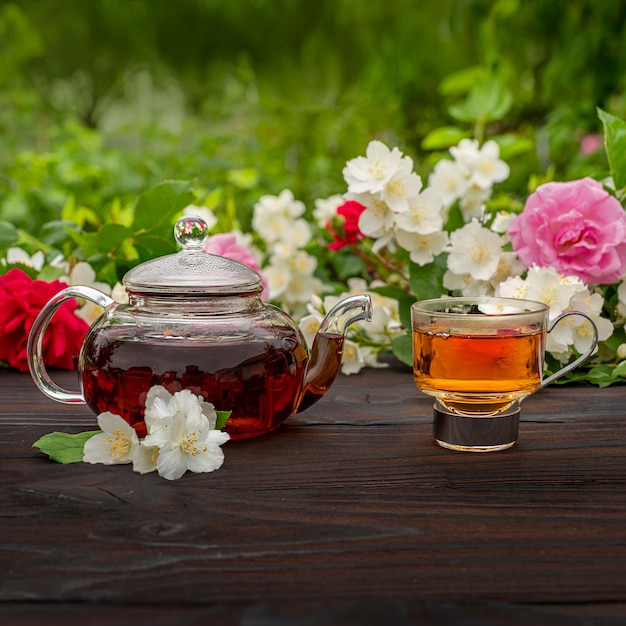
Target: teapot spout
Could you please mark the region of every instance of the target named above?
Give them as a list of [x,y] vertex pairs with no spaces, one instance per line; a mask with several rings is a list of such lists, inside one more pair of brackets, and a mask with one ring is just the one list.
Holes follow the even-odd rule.
[[333,382],[341,366],[345,334],[348,328],[352,323],[362,320],[371,321],[372,315],[372,305],[371,296],[367,294],[348,297],[336,304],[328,313],[322,322],[314,340],[295,411],[300,412],[308,408],[324,395]]

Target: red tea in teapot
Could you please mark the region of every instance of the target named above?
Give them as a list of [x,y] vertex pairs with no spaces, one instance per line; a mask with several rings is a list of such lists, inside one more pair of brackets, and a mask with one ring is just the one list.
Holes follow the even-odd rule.
[[95,413],[109,411],[120,415],[136,429],[140,438],[146,434],[143,418],[146,395],[152,385],[163,385],[171,394],[186,388],[212,403],[217,410],[233,411],[225,428],[233,439],[256,436],[271,431],[293,413],[303,380],[307,357],[306,351],[297,345],[295,337],[286,333],[269,338],[248,337],[244,340],[202,340],[182,342],[170,340],[166,337],[126,337],[124,331],[113,327],[99,332],[82,355],[82,381],[85,400]]

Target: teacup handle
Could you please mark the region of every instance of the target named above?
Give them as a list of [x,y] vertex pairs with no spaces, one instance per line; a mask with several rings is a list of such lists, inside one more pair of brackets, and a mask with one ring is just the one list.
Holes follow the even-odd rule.
[[45,367],[43,359],[43,335],[54,314],[65,301],[75,297],[86,299],[109,311],[112,305],[118,305],[113,299],[96,289],[86,286],[70,286],[57,293],[42,309],[36,318],[29,334],[27,348],[27,356],[30,373],[37,387],[46,395],[56,401],[68,404],[79,403],[84,404],[85,400],[81,392],[71,392],[61,387],[52,380]]
[[598,331],[596,326],[592,319],[586,314],[575,310],[569,311],[563,313],[556,318],[547,330],[548,333],[552,331],[559,322],[566,317],[574,315],[583,317],[590,323],[593,330],[593,339],[587,351],[572,362],[562,368],[542,381],[540,387],[544,387],[563,375],[573,370],[581,364],[592,355],[596,348],[598,343]]

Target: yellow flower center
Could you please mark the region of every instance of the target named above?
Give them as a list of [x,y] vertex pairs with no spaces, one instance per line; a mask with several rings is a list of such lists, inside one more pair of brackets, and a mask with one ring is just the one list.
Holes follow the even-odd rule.
[[386,166],[384,161],[380,159],[371,162],[368,172],[369,174],[378,179],[383,178],[386,174]]
[[481,262],[487,260],[489,257],[489,251],[487,245],[480,243],[473,247],[472,256],[472,260],[475,262]]
[[427,211],[424,205],[420,203],[411,206],[411,217],[416,221],[422,221],[427,214]]
[[105,444],[110,448],[112,459],[121,459],[128,455],[131,444],[128,437],[118,429],[115,429],[111,435],[105,438]]
[[186,435],[180,442],[180,446],[183,452],[192,456],[195,456],[199,454],[208,450],[208,446],[203,446],[200,448],[195,445],[198,439],[197,433],[194,430]]
[[396,197],[401,197],[405,195],[406,191],[406,186],[404,180],[391,180],[387,186],[389,195]]
[[558,299],[558,294],[556,289],[552,288],[544,288],[541,292],[541,301],[550,306],[555,303]]
[[484,159],[480,161],[479,162],[478,167],[479,171],[480,171],[485,174],[490,174],[493,172],[494,168],[494,163],[489,159]]
[[578,335],[582,337],[590,337],[594,335],[593,329],[591,325],[587,320],[584,323],[578,326],[576,330]]

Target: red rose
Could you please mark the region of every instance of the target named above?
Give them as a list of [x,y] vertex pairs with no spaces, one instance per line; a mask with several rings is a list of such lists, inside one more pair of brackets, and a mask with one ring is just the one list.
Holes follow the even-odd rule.
[[[69,285],[57,280],[50,282],[40,280],[33,280],[22,270],[13,268],[0,278],[0,360],[23,372],[28,371],[27,356],[27,342],[29,333],[36,317],[47,302],[56,294]],[[73,313],[77,306],[73,300],[68,300],[62,304],[51,320],[43,337],[43,359],[46,366],[72,370],[74,366],[74,359],[78,354],[88,328],[87,324]]]
[[358,228],[358,223],[360,216],[366,207],[356,201],[348,200],[337,208],[336,215],[343,217],[342,232],[341,234],[330,224],[335,220],[330,220],[327,224],[327,229],[331,234],[335,241],[329,244],[328,248],[332,250],[338,250],[350,244],[355,243],[364,236]]

